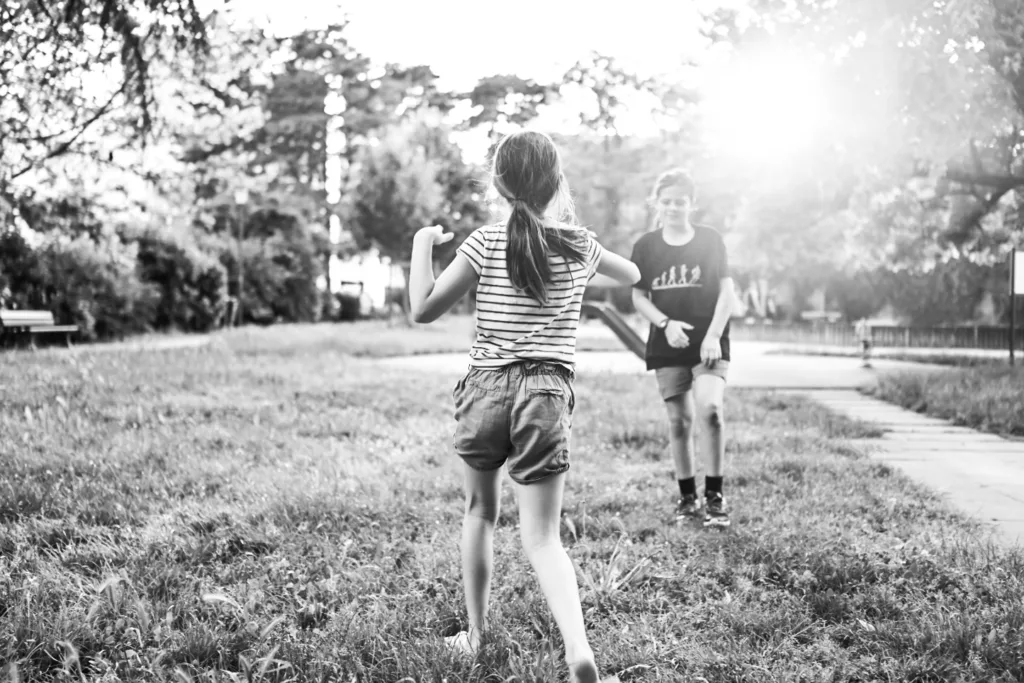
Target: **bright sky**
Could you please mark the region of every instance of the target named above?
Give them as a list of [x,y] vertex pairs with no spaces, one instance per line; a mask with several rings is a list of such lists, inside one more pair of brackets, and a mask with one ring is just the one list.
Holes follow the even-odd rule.
[[618,11],[609,10],[609,0],[514,0],[510,2],[484,2],[477,0],[344,0],[342,9],[326,0],[247,0],[244,5],[237,0],[234,9],[268,17],[275,32],[285,34],[348,16],[350,23],[348,34],[355,47],[379,63],[396,62],[404,65],[429,64],[439,76],[443,88],[470,89],[479,78],[503,72],[546,81],[558,79],[573,63],[594,49],[615,56],[626,66],[641,72],[655,73],[677,64],[696,44],[697,6],[712,1],[638,0],[617,3]]

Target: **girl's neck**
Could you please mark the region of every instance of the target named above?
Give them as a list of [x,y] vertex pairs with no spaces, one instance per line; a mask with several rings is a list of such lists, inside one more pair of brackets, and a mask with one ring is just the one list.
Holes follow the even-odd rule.
[[694,237],[695,229],[688,219],[683,225],[677,226],[662,226],[662,235],[665,242],[670,245],[677,246],[688,243]]

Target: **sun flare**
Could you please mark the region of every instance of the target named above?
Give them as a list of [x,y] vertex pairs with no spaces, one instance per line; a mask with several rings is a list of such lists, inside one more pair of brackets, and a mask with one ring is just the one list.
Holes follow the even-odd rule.
[[827,128],[831,118],[818,71],[812,63],[795,53],[778,51],[738,56],[711,72],[704,90],[703,111],[704,130],[712,149],[730,158],[740,159],[748,164],[766,166],[784,162],[808,150]]

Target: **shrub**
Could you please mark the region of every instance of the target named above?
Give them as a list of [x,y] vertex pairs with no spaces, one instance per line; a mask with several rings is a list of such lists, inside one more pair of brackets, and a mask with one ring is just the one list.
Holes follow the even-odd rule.
[[38,255],[19,232],[15,230],[5,230],[0,233],[0,295],[5,298],[4,304],[9,307],[15,307],[25,309],[38,308],[44,305],[46,280]]
[[[319,291],[317,282],[323,272],[323,265],[320,257],[326,246],[306,227],[293,220],[282,222],[283,226],[268,236],[262,235],[245,239],[242,244],[243,281],[242,312],[244,321],[260,324],[270,324],[278,321],[295,322],[314,322],[319,320],[323,311],[322,297],[327,296]],[[226,235],[208,235],[203,240],[204,248],[215,254],[227,270],[231,291],[235,290],[238,276],[236,248],[236,240]]]
[[123,244],[115,235],[101,236],[99,243],[84,235],[74,240],[56,239],[45,246],[39,254],[47,289],[47,306],[60,322],[73,322],[79,326],[81,336],[86,340],[116,338],[149,330],[160,295],[158,288],[140,281],[136,266],[136,246]]
[[317,282],[323,271],[316,242],[308,233],[302,231],[288,235],[276,235],[265,242],[264,247],[267,258],[272,261],[278,274],[272,306],[275,317],[294,322],[305,321],[314,322],[319,320],[322,311],[321,294]]
[[217,326],[225,312],[227,297],[227,271],[217,258],[204,252],[177,235],[147,229],[131,237],[138,249],[138,266],[142,280],[157,287],[160,293],[153,320],[156,329],[175,329],[198,332],[208,331]]

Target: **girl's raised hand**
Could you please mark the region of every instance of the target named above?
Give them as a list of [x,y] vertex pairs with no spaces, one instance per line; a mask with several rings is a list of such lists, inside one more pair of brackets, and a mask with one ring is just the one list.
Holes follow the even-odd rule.
[[449,232],[445,234],[443,226],[438,225],[424,227],[417,231],[414,239],[426,241],[430,246],[447,243],[454,238],[454,233]]

